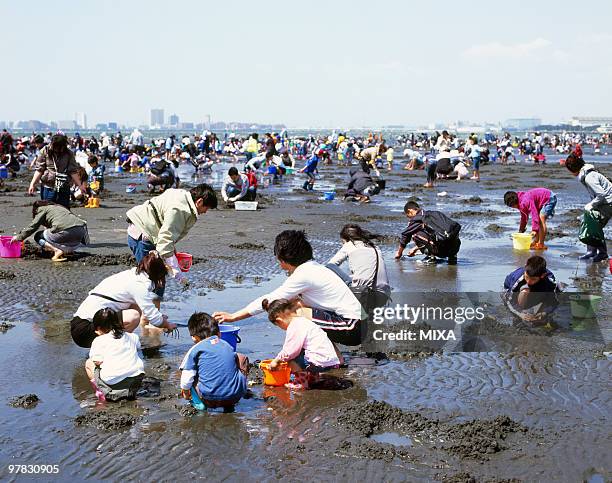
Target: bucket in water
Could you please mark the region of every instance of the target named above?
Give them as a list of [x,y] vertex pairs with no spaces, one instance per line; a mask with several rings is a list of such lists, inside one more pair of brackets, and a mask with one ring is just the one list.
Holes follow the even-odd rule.
[[1,167],[0,165],[0,178],[3,179],[7,179],[8,177],[8,170],[6,166],[2,165]]
[[126,188],[126,193],[133,193],[136,191],[137,185],[135,184],[128,184]]
[[220,334],[220,338],[225,341],[232,346],[233,350],[236,351],[237,342],[238,343],[242,342],[238,334],[240,327],[235,326],[230,324],[226,325],[221,323],[219,326]]
[[582,319],[587,318],[594,318],[599,307],[602,297],[597,295],[581,294],[569,295],[571,313],[573,317]]
[[286,362],[282,362],[277,366],[276,370],[269,370],[269,364],[272,360],[270,359],[260,361],[260,367],[264,374],[264,384],[271,386],[282,386],[290,381],[291,372],[290,368]]
[[286,173],[287,175],[292,174],[296,173],[295,172],[295,168],[287,167],[286,168]]
[[0,258],[20,258],[22,249],[22,242],[11,243],[12,236],[0,236]]
[[193,256],[191,254],[180,252],[176,252],[175,256],[176,256],[180,270],[183,272],[188,272],[190,269],[192,265],[193,260]]
[[513,248],[517,250],[529,250],[532,240],[531,234],[525,233],[513,233],[512,236],[513,244]]
[[331,191],[329,192],[324,192],[324,200],[328,200],[329,201],[334,200],[335,196],[335,192],[331,192]]

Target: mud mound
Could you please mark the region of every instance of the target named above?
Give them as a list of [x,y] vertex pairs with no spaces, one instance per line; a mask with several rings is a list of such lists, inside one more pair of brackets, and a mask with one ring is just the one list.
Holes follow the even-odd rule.
[[570,235],[559,228],[549,228],[547,232],[547,236],[551,239],[557,238],[561,238],[565,237],[570,236]]
[[247,242],[243,242],[245,243],[235,244],[230,244],[229,247],[234,249],[245,250],[252,250],[256,251],[265,250],[266,246],[262,244]]
[[22,259],[28,260],[32,260],[42,258],[51,258],[51,253],[45,252],[37,245],[30,242],[26,241],[22,249]]
[[89,426],[94,427],[100,430],[118,430],[133,426],[137,422],[138,418],[128,414],[113,413],[106,411],[98,411],[96,412],[89,412],[78,416],[74,419],[76,426]]
[[185,404],[187,405],[175,405],[175,407],[178,411],[179,414],[183,417],[191,417],[196,415],[200,412],[199,411],[189,404]]
[[410,454],[408,450],[388,444],[383,444],[367,440],[364,441],[357,443],[349,441],[343,441],[338,447],[337,452],[343,455],[352,457],[372,459],[382,460],[386,462],[391,462],[395,457],[406,458],[410,456]]
[[15,278],[15,274],[12,272],[4,270],[0,270],[0,280],[11,280]]
[[454,475],[446,476],[442,477],[441,481],[445,483],[477,483],[477,480],[473,476],[466,472],[462,472]]
[[345,219],[350,222],[359,223],[364,223],[370,221],[365,217],[361,215],[355,214],[351,214],[345,217]]
[[494,210],[484,210],[480,211],[476,210],[462,210],[464,211],[459,211],[451,213],[450,216],[452,218],[456,218],[479,217],[489,217],[487,218],[503,216],[501,215],[504,214]]
[[526,432],[527,428],[514,421],[507,416],[499,416],[492,420],[475,420],[460,424],[449,428],[446,432],[448,439],[453,442],[445,448],[452,453],[457,455],[462,458],[466,458],[484,460],[488,459],[490,455],[506,449],[502,442],[512,433],[521,432]]
[[473,196],[464,201],[470,204],[479,204],[483,203],[483,201],[480,197],[476,196]]
[[100,254],[95,255],[85,252],[76,254],[76,260],[83,263],[84,265],[96,267],[122,265],[129,266],[136,265],[136,261],[133,255],[125,253],[120,255]]
[[497,224],[491,224],[484,228],[487,232],[496,233],[501,233],[506,231],[506,228]]
[[17,396],[10,399],[9,405],[16,408],[32,408],[36,406],[40,400],[36,394],[27,394],[25,395]]

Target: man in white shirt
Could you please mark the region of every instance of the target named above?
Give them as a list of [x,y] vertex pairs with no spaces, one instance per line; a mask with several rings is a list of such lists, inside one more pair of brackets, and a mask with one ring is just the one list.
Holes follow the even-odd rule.
[[281,299],[290,300],[300,298],[303,306],[301,314],[318,325],[325,331],[332,342],[352,346],[359,345],[364,334],[362,307],[358,300],[341,278],[329,269],[313,260],[312,247],[308,241],[304,231],[286,230],[276,236],[274,252],[282,269],[288,272],[289,276],[285,282],[275,290],[254,300],[242,309],[232,314],[225,312],[216,312],[212,315],[221,323],[241,320],[263,312],[262,303],[264,299],[270,302]]
[[228,170],[228,174],[222,186],[221,193],[223,200],[227,203],[241,200],[246,201],[252,200],[249,190],[249,184],[247,176],[244,174],[239,173],[236,167],[232,167]]

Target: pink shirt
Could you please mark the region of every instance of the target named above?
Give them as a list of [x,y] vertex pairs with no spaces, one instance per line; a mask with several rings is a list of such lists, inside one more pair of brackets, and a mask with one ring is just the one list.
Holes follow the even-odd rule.
[[525,228],[530,215],[532,219],[532,231],[539,231],[540,227],[540,210],[549,202],[551,194],[550,190],[543,188],[537,188],[524,192],[517,192],[519,203],[519,208],[521,216],[520,225],[520,231]]
[[294,359],[299,356],[302,350],[304,350],[304,356],[307,362],[320,367],[326,367],[338,365],[339,361],[335,351],[333,345],[324,331],[317,325],[310,320],[304,317],[296,316],[292,320],[287,329],[283,347],[276,358],[282,361],[289,361]]

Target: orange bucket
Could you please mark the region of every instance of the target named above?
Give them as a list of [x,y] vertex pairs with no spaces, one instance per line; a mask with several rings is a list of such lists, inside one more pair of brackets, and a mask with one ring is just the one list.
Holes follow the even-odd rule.
[[290,381],[291,372],[290,368],[286,362],[281,362],[276,370],[270,370],[269,365],[271,358],[266,360],[262,360],[259,365],[262,370],[264,374],[264,384],[270,386],[282,386]]
[[190,269],[192,265],[193,260],[193,256],[191,254],[179,252],[176,252],[176,256],[180,270],[183,272],[188,272]]

